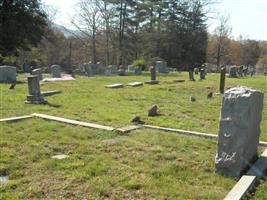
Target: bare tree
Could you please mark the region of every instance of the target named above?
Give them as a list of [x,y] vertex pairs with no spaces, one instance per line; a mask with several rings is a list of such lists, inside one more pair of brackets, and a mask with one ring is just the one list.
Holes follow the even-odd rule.
[[230,50],[229,45],[229,39],[228,39],[230,35],[232,30],[230,26],[229,25],[229,17],[227,16],[220,16],[219,19],[219,24],[217,28],[215,30],[215,39],[216,37],[215,46],[215,56],[217,68],[217,71],[219,71],[223,58],[228,54]]
[[[102,18],[100,9],[99,8],[99,1],[97,0],[82,0],[78,3],[78,7],[75,10],[77,14],[74,17],[71,22],[81,33],[81,34],[87,38],[89,38],[89,41],[91,41],[91,46],[92,62],[94,63],[98,62],[96,45],[97,41],[97,33],[101,26],[103,22],[103,18]],[[82,39],[84,37],[80,37],[82,41]],[[83,42],[84,45],[87,42]]]

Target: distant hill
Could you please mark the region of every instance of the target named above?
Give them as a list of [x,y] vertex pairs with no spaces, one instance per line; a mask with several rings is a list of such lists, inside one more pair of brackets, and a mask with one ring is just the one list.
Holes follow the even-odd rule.
[[52,28],[56,29],[63,33],[65,37],[69,38],[70,37],[74,35],[76,35],[80,36],[81,34],[79,31],[70,29],[58,24],[53,23],[52,26]]

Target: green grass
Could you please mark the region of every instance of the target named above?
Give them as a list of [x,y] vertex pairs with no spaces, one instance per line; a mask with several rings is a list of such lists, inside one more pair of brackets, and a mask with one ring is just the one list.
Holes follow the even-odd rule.
[[[128,136],[121,136],[114,132],[107,132],[66,125],[39,119],[33,119],[14,123],[2,123],[0,148],[1,154],[0,173],[8,175],[10,180],[7,184],[0,184],[0,199],[7,199],[135,199],[222,199],[233,186],[236,181],[221,176],[214,173],[214,159],[216,148],[216,142],[208,140],[172,134],[164,134],[160,132],[148,130],[139,130]],[[68,154],[69,158],[62,160],[55,160],[50,157],[57,154]]]
[[[128,136],[122,136],[114,132],[108,132],[71,126],[39,119],[30,119],[12,123],[0,123],[0,175],[8,175],[10,180],[7,184],[0,184],[0,199],[222,199],[235,184],[234,180],[226,178],[214,173],[214,160],[216,149],[216,142],[208,140],[147,130],[136,131]],[[222,97],[215,95],[213,99],[208,100],[206,96],[209,91],[218,92],[219,76],[215,74],[209,74],[206,81],[189,82],[186,74],[171,73],[167,75],[161,75],[157,78],[161,81],[159,85],[146,85],[136,88],[127,87],[120,89],[106,89],[105,85],[115,83],[124,83],[149,80],[149,75],[120,77],[78,77],[76,81],[45,83],[41,86],[42,91],[55,90],[62,90],[62,94],[46,97],[51,105],[30,105],[24,103],[27,93],[27,84],[18,84],[15,90],[8,90],[9,84],[0,84],[0,118],[11,117],[30,114],[34,112],[112,126],[116,128],[130,124],[130,119],[135,115],[139,115],[146,124],[204,132],[217,134]],[[256,76],[251,78],[237,79],[226,79],[226,86],[233,86],[243,85],[254,88],[263,92],[267,92],[266,77]],[[267,140],[267,101],[265,97],[263,116],[261,127],[262,132],[261,140]],[[160,115],[156,117],[147,117],[147,110],[153,104],[158,104]],[[259,187],[254,199],[263,198],[266,192],[266,183]],[[69,158],[62,160],[55,160],[50,157],[57,154],[68,154]],[[174,79],[186,79],[185,83],[173,83]],[[197,101],[192,103],[188,102],[190,96],[195,96]],[[24,80],[25,76],[19,76],[19,80]]]
[[[217,134],[221,104],[221,96],[214,95],[213,100],[208,100],[206,96],[209,91],[218,92],[219,78],[218,74],[209,74],[206,81],[189,82],[187,73],[180,74],[176,73],[172,73],[167,75],[161,75],[157,78],[162,82],[158,85],[146,85],[142,87],[135,88],[127,87],[120,89],[107,89],[104,85],[115,83],[128,83],[134,81],[142,81],[149,80],[149,75],[120,77],[94,77],[92,78],[80,77],[75,81],[45,83],[41,87],[42,91],[55,90],[62,90],[62,94],[57,95],[45,98],[53,105],[27,105],[24,103],[27,93],[27,84],[18,84],[13,92],[7,89],[10,85],[0,84],[1,113],[0,118],[10,117],[28,114],[36,112],[85,121],[98,123],[115,127],[121,127],[129,124],[131,118],[135,115],[140,115],[147,124],[198,131]],[[242,85],[251,87],[267,93],[267,84],[266,77],[262,76],[256,76],[251,78],[237,79],[226,79],[226,86],[235,86]],[[147,117],[147,110],[153,103],[159,106],[160,117]],[[261,139],[267,139],[267,118],[264,117],[261,126],[262,133]],[[263,117],[267,116],[267,101],[265,97]],[[189,96],[195,96],[197,101],[193,103],[189,103]],[[172,83],[176,79],[185,79],[186,83]]]

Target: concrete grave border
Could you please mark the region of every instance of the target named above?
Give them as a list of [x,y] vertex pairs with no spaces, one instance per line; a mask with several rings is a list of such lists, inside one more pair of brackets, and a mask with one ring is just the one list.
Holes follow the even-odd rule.
[[248,193],[252,191],[256,188],[259,183],[259,179],[263,178],[266,179],[266,176],[264,175],[264,171],[265,173],[267,169],[267,148],[266,148],[259,158],[250,169],[247,173],[246,175],[243,175],[232,189],[227,195],[224,199],[225,200],[241,200],[245,198],[248,194]]

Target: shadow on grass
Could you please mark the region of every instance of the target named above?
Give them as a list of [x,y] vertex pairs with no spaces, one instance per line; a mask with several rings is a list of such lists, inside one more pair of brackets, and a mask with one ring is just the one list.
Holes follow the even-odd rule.
[[62,106],[62,105],[50,103],[48,102],[44,105],[48,105],[50,107],[57,108],[61,108]]

